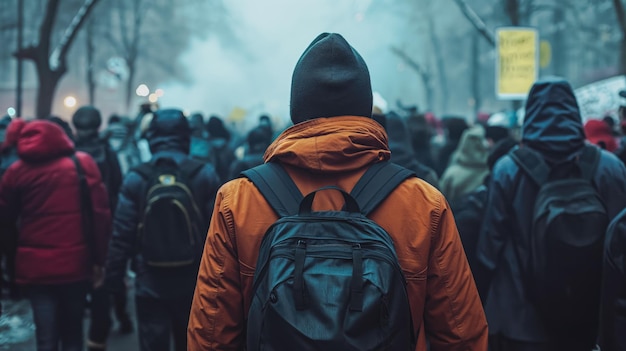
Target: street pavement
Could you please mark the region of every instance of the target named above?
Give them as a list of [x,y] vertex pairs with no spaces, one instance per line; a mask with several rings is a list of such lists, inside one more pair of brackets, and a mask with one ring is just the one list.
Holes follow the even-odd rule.
[[[28,300],[23,299],[17,300],[11,300],[7,298],[2,299],[3,312],[0,318],[0,351],[36,351],[35,334],[35,328],[32,317],[32,312]],[[109,336],[107,348],[108,351],[134,351],[139,349],[137,337],[134,300],[130,291],[127,310],[132,319],[135,330],[132,334],[121,334],[118,330],[119,326],[115,318],[112,312],[113,324],[111,332]],[[88,329],[89,322],[88,311],[85,316],[84,330],[85,336]]]

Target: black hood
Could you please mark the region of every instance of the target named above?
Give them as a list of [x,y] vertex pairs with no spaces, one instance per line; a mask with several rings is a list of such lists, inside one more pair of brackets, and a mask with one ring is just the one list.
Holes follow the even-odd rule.
[[146,137],[149,143],[151,151],[153,154],[159,151],[174,150],[181,151],[185,153],[189,153],[191,130],[187,119],[181,110],[173,109],[163,109],[155,112],[146,133]]
[[547,158],[553,161],[566,159],[579,151],[585,145],[585,135],[578,105],[572,88],[568,82],[562,78],[552,77],[537,81],[530,91],[526,105],[525,116],[522,133],[522,144],[540,152]]

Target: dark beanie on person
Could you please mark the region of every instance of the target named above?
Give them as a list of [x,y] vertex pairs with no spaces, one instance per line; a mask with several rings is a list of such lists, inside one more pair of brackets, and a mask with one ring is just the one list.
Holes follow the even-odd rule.
[[77,130],[94,130],[99,128],[102,122],[102,118],[99,110],[92,106],[83,106],[78,109],[72,116],[72,123]]
[[370,117],[372,113],[373,101],[369,71],[365,62],[361,56],[340,34],[332,33],[322,33],[309,45],[296,64],[292,77],[290,111],[291,119],[294,124],[316,118],[348,115]]

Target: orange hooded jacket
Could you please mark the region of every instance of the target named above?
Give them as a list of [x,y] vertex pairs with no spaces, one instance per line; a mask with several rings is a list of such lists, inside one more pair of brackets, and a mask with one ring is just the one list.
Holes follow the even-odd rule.
[[[414,325],[418,339],[417,351],[426,351],[426,335],[432,351],[487,351],[487,324],[481,303],[462,247],[453,216],[444,197],[434,188],[418,178],[412,178],[404,182],[369,216],[387,231],[393,239],[400,263],[406,277]],[[188,331],[188,350],[240,350],[245,344],[245,322],[252,298],[253,277],[261,240],[265,232],[278,218],[256,188],[248,179],[240,178],[225,184],[218,192],[201,264],[190,316]],[[369,165],[390,158],[385,130],[371,118],[344,116],[310,120],[296,125],[283,132],[265,153],[265,161],[281,162],[304,195],[323,186],[336,185],[349,192]],[[322,192],[315,197],[314,210],[340,209],[344,200],[338,192]]]

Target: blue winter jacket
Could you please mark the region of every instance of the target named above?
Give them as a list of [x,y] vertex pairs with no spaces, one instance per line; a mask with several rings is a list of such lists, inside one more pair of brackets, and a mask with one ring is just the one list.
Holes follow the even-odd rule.
[[[195,285],[198,267],[192,267],[180,269],[156,269],[146,265],[136,247],[137,229],[140,217],[139,210],[140,204],[144,199],[147,185],[145,179],[132,169],[126,176],[122,185],[119,196],[118,204],[114,217],[113,232],[107,260],[105,285],[112,291],[118,291],[122,290],[128,260],[132,259],[131,269],[136,273],[135,290],[137,296],[157,298],[163,299],[192,296]],[[207,164],[192,179],[191,190],[203,216],[203,227],[208,230],[216,194],[219,184],[219,180],[213,165]],[[149,141],[153,159],[164,157],[170,158],[179,164],[188,157],[189,143],[189,138],[175,135],[154,135]],[[173,129],[168,126],[164,129]]]
[[[533,207],[539,188],[520,169],[509,155],[499,160],[494,168],[489,187],[488,204],[478,246],[478,260],[492,273],[485,307],[491,335],[500,334],[511,339],[527,342],[548,342],[553,339],[546,330],[535,309],[527,299],[520,271],[520,264],[514,250],[519,249],[520,254],[526,252],[531,230]],[[565,80],[552,78],[536,83],[529,94],[522,134],[522,145],[541,153],[549,165],[571,159],[580,154],[585,144],[585,136],[578,105],[571,87]],[[603,150],[593,182],[612,219],[626,206],[626,167],[613,155]]]

